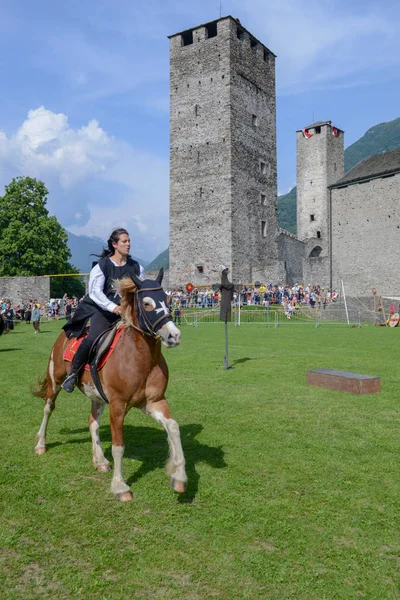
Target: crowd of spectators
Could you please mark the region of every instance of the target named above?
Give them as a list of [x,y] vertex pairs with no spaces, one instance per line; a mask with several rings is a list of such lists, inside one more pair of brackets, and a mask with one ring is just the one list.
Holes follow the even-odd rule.
[[[233,297],[233,306],[237,306],[239,302],[241,306],[264,306],[266,310],[270,310],[271,305],[280,305],[289,319],[301,306],[320,307],[326,308],[329,303],[337,301],[338,297],[336,290],[331,291],[318,285],[293,285],[293,286],[269,283],[251,286],[240,286],[235,289]],[[57,319],[62,318],[71,319],[80,301],[76,296],[68,297],[66,293],[61,299],[52,298],[45,304],[40,304],[36,299],[25,299],[14,308],[6,298],[0,299],[0,312],[5,322],[5,332],[13,331],[15,321],[23,321],[27,324],[32,323],[36,334],[40,329],[40,321]],[[182,309],[196,308],[210,309],[218,306],[220,301],[220,292],[216,287],[195,288],[190,293],[184,289],[177,289],[166,291],[171,298],[171,310],[175,322],[181,324]]]
[[11,302],[5,298],[0,298],[0,313],[5,323],[5,333],[9,333],[13,331],[15,322],[19,321],[29,325],[32,323],[35,333],[40,332],[40,322],[44,320],[48,321],[64,317],[68,320],[72,317],[78,305],[79,301],[78,297],[69,297],[65,294],[62,299],[52,298],[46,303],[41,303],[36,299],[23,299],[19,304],[12,306]]
[[[326,307],[329,303],[337,301],[338,293],[334,290],[325,289],[318,285],[281,285],[269,283],[268,285],[261,284],[256,286],[241,286],[236,289],[233,296],[233,304],[237,305],[240,301],[241,306],[264,306],[268,309],[272,305],[280,305],[289,314],[297,307],[308,305],[313,309],[316,305]],[[209,288],[202,289],[194,288],[190,293],[183,289],[171,290],[167,293],[172,297],[172,310],[177,306],[183,309],[190,308],[212,308],[218,305],[220,299],[219,292]]]

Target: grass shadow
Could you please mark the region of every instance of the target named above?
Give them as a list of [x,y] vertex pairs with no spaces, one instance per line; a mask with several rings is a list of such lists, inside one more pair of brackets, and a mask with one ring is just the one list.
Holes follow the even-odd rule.
[[[124,424],[125,457],[136,460],[141,463],[138,469],[126,482],[129,486],[138,481],[147,474],[157,469],[163,469],[168,456],[168,445],[166,432],[162,429]],[[186,470],[188,478],[187,492],[178,496],[178,502],[183,503],[192,503],[198,491],[200,477],[196,470],[196,463],[206,463],[214,468],[223,468],[227,467],[224,457],[224,453],[221,446],[207,446],[196,439],[203,429],[203,425],[197,424],[180,425],[181,440],[186,462]],[[90,434],[88,428],[71,429],[63,428],[59,433],[68,434],[86,434],[84,438],[71,439],[66,442],[67,444],[90,443]],[[110,446],[105,451],[106,458],[112,462],[111,443],[111,431],[109,425],[100,426],[100,437],[102,444],[106,443]],[[63,445],[60,441],[46,445],[48,449]]]
[[2,348],[4,349],[0,349],[0,353],[5,352],[19,351],[22,349],[20,348]]
[[248,361],[255,360],[260,360],[257,358],[244,357],[244,358],[234,360],[231,364],[234,365],[238,364],[242,364]]

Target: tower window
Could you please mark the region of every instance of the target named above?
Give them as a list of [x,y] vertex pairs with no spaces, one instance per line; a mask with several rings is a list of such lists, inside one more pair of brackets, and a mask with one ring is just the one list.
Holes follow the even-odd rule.
[[250,45],[253,50],[255,50],[257,46],[257,41],[253,39],[250,39]]
[[197,268],[198,273],[204,273],[204,266],[202,265],[196,265],[196,270]]
[[266,163],[262,162],[260,162],[260,171],[262,175],[266,175],[267,173],[267,167]]
[[261,194],[261,205],[266,206],[267,202],[266,196],[265,194]]
[[321,232],[319,231],[317,231],[317,238],[319,238],[320,240],[321,236]]
[[321,132],[321,128],[322,127],[319,126],[315,127],[315,132],[316,134],[320,134]]
[[312,214],[310,216],[310,221],[315,221],[315,216],[316,215]]
[[237,37],[239,40],[243,40],[244,36],[244,31],[242,29],[238,28],[237,29]]
[[192,30],[185,32],[181,35],[182,45],[183,46],[187,46],[193,44],[193,30]]
[[252,125],[256,127],[258,126],[258,119],[257,115],[254,115],[253,113],[252,118]]
[[215,21],[214,23],[207,24],[205,28],[206,32],[206,37],[209,39],[217,36],[217,24]]
[[269,54],[265,49],[264,51],[264,60],[265,62],[269,62]]
[[263,238],[267,237],[267,225],[266,221],[261,221],[261,233]]

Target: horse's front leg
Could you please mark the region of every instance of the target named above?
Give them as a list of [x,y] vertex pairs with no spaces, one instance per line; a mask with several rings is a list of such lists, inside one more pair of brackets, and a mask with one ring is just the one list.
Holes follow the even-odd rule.
[[46,376],[39,386],[39,389],[34,392],[35,396],[43,398],[45,402],[42,421],[35,440],[36,444],[34,450],[35,454],[40,455],[46,453],[46,433],[49,419],[55,408],[55,402],[61,388],[60,384],[56,381],[54,361],[54,349],[51,354]]
[[111,470],[109,462],[105,457],[101,446],[99,434],[100,420],[105,407],[104,402],[95,400],[92,400],[92,410],[88,420],[92,441],[92,458],[95,469],[101,472],[107,472]]
[[110,398],[110,422],[112,438],[112,454],[114,461],[114,470],[111,485],[111,490],[117,497],[122,502],[132,501],[133,497],[129,487],[125,482],[122,473],[122,460],[124,453],[123,426],[125,413],[125,407]]
[[35,439],[36,444],[34,450],[35,454],[40,455],[46,453],[46,434],[48,422],[51,415],[55,407],[55,402],[58,392],[54,396],[46,397],[43,413],[43,418],[38,432]]
[[149,415],[154,418],[157,422],[163,426],[167,433],[170,455],[166,465],[166,472],[171,478],[171,486],[176,492],[181,493],[186,492],[186,484],[187,478],[185,468],[185,460],[181,443],[179,425],[171,416],[167,402],[164,397],[162,400],[154,402],[148,402],[144,410]]

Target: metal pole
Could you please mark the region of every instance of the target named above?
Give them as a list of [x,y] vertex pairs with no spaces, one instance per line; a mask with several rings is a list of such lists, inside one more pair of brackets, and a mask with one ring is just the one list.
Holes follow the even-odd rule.
[[238,326],[240,326],[241,322],[241,283],[239,280],[238,302]]
[[329,253],[330,275],[330,289],[331,295],[333,290],[333,236],[332,213],[332,191],[333,190],[329,189]]
[[344,285],[343,280],[341,280],[342,288],[343,297],[345,306],[346,316],[347,320],[347,324],[350,325],[349,320],[348,310],[347,305],[345,293],[344,289]]
[[225,321],[225,350],[224,367],[225,369],[229,369],[228,349],[228,323],[226,319]]

